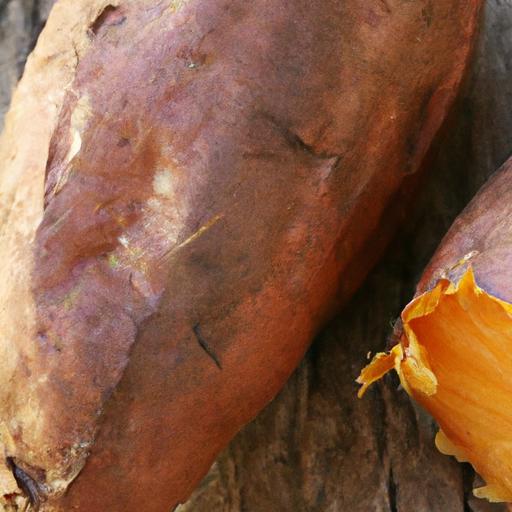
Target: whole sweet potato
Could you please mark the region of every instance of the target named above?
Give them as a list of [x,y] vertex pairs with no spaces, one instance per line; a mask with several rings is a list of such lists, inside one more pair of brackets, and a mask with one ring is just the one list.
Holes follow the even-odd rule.
[[436,446],[444,453],[455,456],[459,461],[470,461],[488,485],[474,490],[475,495],[494,501],[512,501],[512,160],[510,160],[477,195],[452,226],[424,273],[417,289],[417,296],[402,312],[403,331],[400,342],[389,354],[378,354],[359,379],[365,388],[393,367],[397,370],[404,388],[435,417],[441,428],[436,438]]
[[0,491],[6,510],[18,510],[29,500],[31,508],[47,511],[166,511],[185,500],[223,446],[280,390],[331,307],[349,297],[379,253],[391,229],[392,214],[408,178],[417,172],[452,102],[466,66],[480,10],[481,0],[292,0],[280,3],[263,0],[61,0],[56,4],[15,95],[0,145],[0,446],[1,450]]

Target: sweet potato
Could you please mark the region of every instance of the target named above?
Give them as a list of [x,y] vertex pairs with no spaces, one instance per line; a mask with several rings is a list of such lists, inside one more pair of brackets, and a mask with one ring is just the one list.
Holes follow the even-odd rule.
[[166,511],[185,500],[223,446],[280,390],[332,306],[345,300],[358,284],[386,241],[393,209],[401,204],[402,187],[415,175],[454,98],[468,60],[482,1],[478,0],[394,1],[291,0],[284,2],[233,0],[146,1],[62,0],[56,4],[15,95],[1,142],[0,321],[0,492],[6,509],[18,510],[28,498],[33,508],[48,511]]
[[436,445],[442,453],[453,455],[460,461],[469,461],[487,482],[486,486],[474,490],[475,495],[493,501],[512,501],[512,209],[512,160],[510,160],[477,195],[452,226],[424,273],[418,286],[416,298],[402,312],[403,330],[400,341],[389,354],[378,354],[361,375],[362,390],[394,367],[397,371],[403,385],[410,395],[432,414],[440,426],[436,439]]

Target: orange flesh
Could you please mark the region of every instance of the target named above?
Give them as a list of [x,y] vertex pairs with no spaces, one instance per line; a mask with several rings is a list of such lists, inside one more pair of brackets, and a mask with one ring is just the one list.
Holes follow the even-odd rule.
[[512,305],[488,294],[476,285],[471,268],[464,275],[457,286],[445,279],[440,280],[434,289],[414,299],[403,312],[404,335],[400,343],[388,354],[378,354],[369,366],[363,370],[358,380],[363,385],[360,395],[372,383],[393,367],[397,370],[403,386],[437,421],[441,428],[435,443],[442,453],[456,456],[459,461],[469,461],[486,481],[487,486],[474,490],[475,495],[494,501],[512,501]]

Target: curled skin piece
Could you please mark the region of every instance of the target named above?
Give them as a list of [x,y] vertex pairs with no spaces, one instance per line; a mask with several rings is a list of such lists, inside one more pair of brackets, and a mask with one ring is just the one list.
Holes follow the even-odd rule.
[[512,305],[486,292],[477,285],[473,269],[469,267],[457,283],[445,278],[440,278],[434,288],[416,297],[402,312],[403,332],[400,342],[387,354],[377,354],[372,361],[361,373],[357,381],[363,385],[358,395],[363,395],[368,386],[393,368],[397,371],[403,386],[412,397],[435,417],[440,427],[435,446],[443,453],[454,456],[461,462],[470,462],[486,481],[488,485],[474,490],[475,496],[493,501],[512,501]]

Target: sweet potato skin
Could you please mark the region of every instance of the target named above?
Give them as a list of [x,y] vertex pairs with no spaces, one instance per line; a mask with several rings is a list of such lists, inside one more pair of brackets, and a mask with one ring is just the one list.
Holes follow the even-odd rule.
[[[163,511],[185,500],[221,448],[278,392],[333,304],[347,299],[377,255],[362,251],[380,229],[383,212],[409,175],[415,174],[455,95],[468,59],[481,1],[391,2],[290,1],[278,5],[264,1],[131,1],[123,4],[64,0],[58,3],[16,96],[0,147],[0,161],[9,162],[2,171],[2,217],[20,209],[16,222],[3,222],[1,259],[10,263],[0,276],[13,275],[0,290],[0,299],[9,304],[0,317],[12,326],[0,336],[0,350],[6,357],[0,371],[0,441],[6,455],[38,483],[43,510]],[[46,70],[57,57],[60,82]],[[13,134],[25,134],[11,159]],[[12,479],[1,493],[18,492]]]
[[512,160],[509,159],[482,188],[455,221],[426,268],[417,287],[417,295],[432,288],[440,277],[445,277],[456,283],[471,265],[478,286],[489,294],[508,302],[512,302],[512,240],[510,234],[512,230]]

